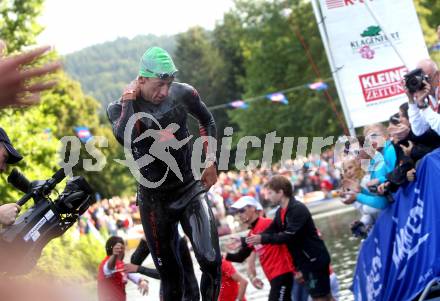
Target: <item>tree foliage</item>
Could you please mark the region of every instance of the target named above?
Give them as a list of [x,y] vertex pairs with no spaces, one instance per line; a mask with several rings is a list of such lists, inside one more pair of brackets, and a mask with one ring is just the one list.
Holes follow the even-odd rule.
[[8,42],[8,48],[9,52],[14,52],[21,49],[22,46],[34,44],[36,36],[41,32],[43,28],[38,23],[36,19],[40,14],[42,10],[44,0],[10,0],[6,1],[0,1],[0,38]]
[[84,92],[92,96],[102,104],[101,109],[102,113],[109,103],[119,98],[124,87],[137,76],[139,60],[145,50],[152,46],[161,46],[173,55],[175,47],[175,40],[174,36],[163,36],[159,37],[152,35],[146,36],[138,36],[132,39],[124,38],[119,38],[114,41],[107,42],[89,47],[71,54],[65,56],[65,67],[67,72],[71,75],[73,79],[80,81]]

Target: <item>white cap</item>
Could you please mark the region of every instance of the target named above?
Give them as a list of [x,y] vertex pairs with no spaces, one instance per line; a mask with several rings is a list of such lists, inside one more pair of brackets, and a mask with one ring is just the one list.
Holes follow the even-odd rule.
[[235,202],[231,205],[231,207],[238,210],[243,208],[246,206],[252,206],[256,208],[258,210],[263,210],[263,208],[261,204],[254,198],[250,196],[244,196],[240,198]]

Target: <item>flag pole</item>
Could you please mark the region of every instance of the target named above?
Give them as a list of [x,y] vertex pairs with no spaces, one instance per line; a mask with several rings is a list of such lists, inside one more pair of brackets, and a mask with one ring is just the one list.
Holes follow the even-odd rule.
[[350,135],[355,137],[355,129],[349,115],[348,107],[347,106],[345,96],[341,87],[340,81],[336,73],[338,72],[338,68],[335,66],[334,59],[330,51],[328,43],[328,36],[324,24],[323,25],[324,20],[319,5],[316,0],[311,1],[318,27],[321,35],[325,50],[327,54],[328,60],[333,76],[335,84],[339,97],[344,115]]

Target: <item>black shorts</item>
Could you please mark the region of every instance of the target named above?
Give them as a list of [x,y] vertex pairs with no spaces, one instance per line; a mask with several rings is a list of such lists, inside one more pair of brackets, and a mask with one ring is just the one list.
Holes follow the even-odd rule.
[[303,270],[301,271],[303,275],[306,287],[311,297],[314,298],[324,297],[330,294],[331,290],[330,287],[329,268],[327,267],[325,268],[311,271]]
[[268,300],[271,301],[291,301],[291,293],[293,282],[293,273],[286,273],[273,278],[270,282],[271,287]]

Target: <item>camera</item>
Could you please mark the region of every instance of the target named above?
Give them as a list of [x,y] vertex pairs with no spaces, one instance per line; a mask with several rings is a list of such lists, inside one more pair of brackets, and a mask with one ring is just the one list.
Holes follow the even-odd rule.
[[[392,195],[387,186],[386,185],[383,189],[383,194],[382,196],[386,198],[389,203],[395,202],[394,201],[394,199]],[[374,194],[378,194],[378,189],[379,185],[372,185],[368,187],[369,192]]]
[[422,81],[429,81],[429,77],[424,73],[422,69],[418,68],[408,73],[404,76],[405,81],[405,85],[410,93],[414,93],[423,89],[425,85]]
[[378,185],[372,185],[368,187],[369,192],[376,194],[378,193]]
[[25,212],[20,215],[12,225],[4,227],[0,232],[0,254],[2,262],[0,266],[0,272],[4,272],[8,274],[15,275],[24,274],[30,271],[36,264],[41,255],[42,250],[51,240],[64,234],[79,218],[88,208],[92,203],[92,198],[93,192],[86,180],[82,177],[73,177],[69,179],[62,193],[57,196],[53,201],[50,196],[56,185],[66,177],[63,169],[58,170],[50,179],[43,181],[35,181],[31,182],[21,173],[14,169],[8,177],[8,182],[26,194],[16,203],[22,207],[29,199],[34,198],[34,205]]

